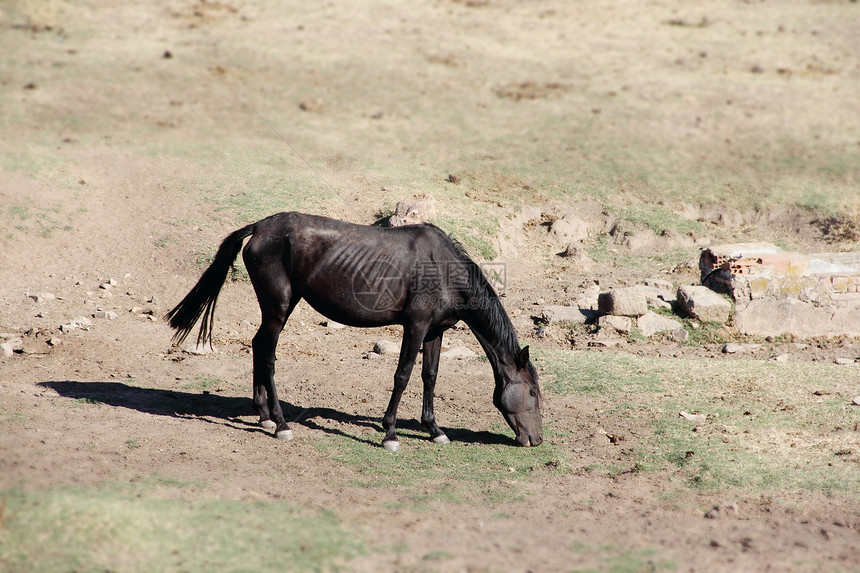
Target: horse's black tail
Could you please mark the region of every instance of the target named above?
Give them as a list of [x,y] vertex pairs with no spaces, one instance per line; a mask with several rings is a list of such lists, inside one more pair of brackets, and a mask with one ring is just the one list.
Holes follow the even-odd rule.
[[212,330],[214,319],[214,311],[218,296],[229,271],[239,253],[244,239],[255,232],[257,224],[252,224],[238,230],[226,237],[219,248],[212,263],[193,288],[177,306],[165,315],[165,319],[176,332],[173,338],[175,344],[181,344],[186,338],[197,321],[203,316],[197,340],[198,345],[204,344],[208,341],[211,347]]

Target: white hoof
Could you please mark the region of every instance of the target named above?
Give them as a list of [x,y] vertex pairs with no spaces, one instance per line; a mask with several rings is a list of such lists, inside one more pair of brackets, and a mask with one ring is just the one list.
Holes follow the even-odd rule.
[[383,441],[382,445],[384,449],[393,452],[399,451],[400,447],[399,441],[393,440],[388,441]]
[[275,437],[280,440],[284,440],[288,441],[293,440],[293,434],[292,430],[288,429],[275,433]]
[[276,425],[274,421],[270,420],[263,420],[259,422],[260,427],[264,429],[271,430],[275,429]]
[[448,444],[451,442],[445,434],[442,434],[432,439],[433,442],[439,444]]

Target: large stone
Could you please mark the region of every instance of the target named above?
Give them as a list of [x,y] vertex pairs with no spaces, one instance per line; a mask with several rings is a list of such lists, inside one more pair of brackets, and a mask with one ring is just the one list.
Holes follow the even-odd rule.
[[637,287],[629,287],[616,289],[601,293],[598,298],[598,307],[601,314],[607,314],[619,316],[630,316],[634,317],[644,315],[648,310],[646,298],[641,288]]
[[562,322],[568,322],[580,324],[585,323],[587,316],[581,309],[575,306],[553,305],[549,305],[542,309],[542,320],[548,324]]
[[737,312],[735,322],[741,333],[749,335],[768,336],[778,336],[784,334],[790,334],[802,338],[828,336],[860,336],[860,309],[852,308],[820,307],[792,298],[777,299],[771,298],[752,300],[748,305]]
[[731,304],[726,298],[703,286],[682,285],[678,289],[677,300],[681,307],[692,317],[703,322],[712,322],[725,323],[728,319],[731,309]]
[[673,331],[682,328],[682,324],[677,320],[654,313],[649,311],[638,318],[637,325],[642,335],[648,337],[662,332]]

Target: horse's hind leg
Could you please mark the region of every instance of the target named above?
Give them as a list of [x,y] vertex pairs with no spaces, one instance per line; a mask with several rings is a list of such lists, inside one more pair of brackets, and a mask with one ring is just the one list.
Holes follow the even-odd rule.
[[271,249],[271,243],[267,244],[263,241],[255,242],[256,236],[246,245],[243,257],[258,299],[262,316],[260,328],[252,340],[253,360],[253,396],[255,410],[260,414],[260,425],[265,428],[275,430],[275,436],[281,439],[292,439],[292,433],[284,418],[274,383],[274,365],[276,358],[276,348],[280,334],[290,314],[300,299],[294,293],[285,269],[276,249]]
[[274,365],[276,358],[275,352],[280,334],[289,315],[296,304],[290,302],[284,309],[264,311],[260,327],[252,342],[253,358],[253,368],[254,406],[260,417],[260,424],[263,428],[270,429],[274,428],[276,437],[288,440],[292,439],[292,432],[285,420],[280,404],[274,382]]

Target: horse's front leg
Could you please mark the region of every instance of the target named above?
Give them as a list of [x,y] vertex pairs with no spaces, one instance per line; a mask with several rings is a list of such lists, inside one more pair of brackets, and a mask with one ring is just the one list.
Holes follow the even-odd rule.
[[408,383],[426,329],[407,325],[404,329],[398,364],[394,377],[394,385],[391,397],[382,422],[383,427],[386,432],[382,445],[386,449],[390,451],[397,451],[400,446],[395,430],[397,411],[403,393]]
[[439,362],[441,346],[441,335],[433,340],[424,340],[423,351],[422,371],[423,389],[423,400],[421,420],[422,426],[429,431],[431,439],[437,443],[449,443],[449,439],[437,424],[434,412],[434,394]]

